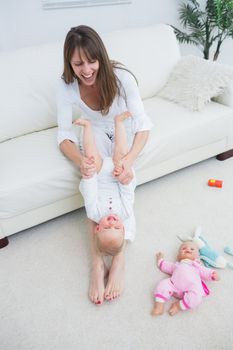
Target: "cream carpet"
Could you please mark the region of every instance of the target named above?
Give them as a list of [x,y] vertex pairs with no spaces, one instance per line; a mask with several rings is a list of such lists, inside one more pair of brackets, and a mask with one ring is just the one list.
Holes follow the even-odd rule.
[[[127,259],[125,291],[119,300],[96,306],[89,302],[87,295],[90,258],[85,223],[85,214],[83,209],[71,213],[10,237],[10,244],[0,251],[0,291],[1,295],[0,318],[0,350],[7,350],[119,350],[180,350],[184,349],[195,350],[233,350],[233,335],[232,331],[233,317],[232,297],[233,293],[233,270],[227,269],[219,270],[221,281],[207,283],[212,292],[195,311],[181,312],[172,318],[167,313],[155,319],[150,314],[153,304],[153,291],[155,283],[166,276],[155,267],[154,257],[155,251],[162,250],[168,259],[174,260],[179,242],[175,235],[192,234],[196,226],[202,224],[204,231],[204,235],[212,246],[233,263],[233,257],[222,252],[225,245],[233,246],[233,158],[220,162],[213,158],[143,185],[137,188],[135,210],[137,222],[137,236],[135,242],[127,247]],[[223,189],[207,187],[207,180],[211,177],[224,180]]]

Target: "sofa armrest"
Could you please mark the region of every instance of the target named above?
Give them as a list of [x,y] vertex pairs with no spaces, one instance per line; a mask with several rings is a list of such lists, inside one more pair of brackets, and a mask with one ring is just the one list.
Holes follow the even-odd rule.
[[228,86],[221,95],[218,96],[214,98],[214,101],[227,106],[233,109],[233,82],[228,85]]

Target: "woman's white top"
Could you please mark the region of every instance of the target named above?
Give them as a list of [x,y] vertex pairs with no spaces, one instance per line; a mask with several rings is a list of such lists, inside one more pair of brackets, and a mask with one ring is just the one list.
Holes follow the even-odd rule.
[[136,228],[133,208],[136,183],[135,174],[133,180],[127,185],[122,185],[112,174],[114,167],[114,165],[111,157],[104,158],[102,167],[99,173],[88,179],[81,179],[79,187],[81,193],[82,193],[84,200],[87,217],[98,224],[100,219],[105,216],[111,214],[116,214],[121,218],[124,225],[125,233],[125,239],[132,241],[134,240]]
[[91,121],[94,131],[100,129],[110,137],[114,137],[114,117],[125,111],[129,111],[132,115],[132,118],[128,118],[124,121],[128,139],[132,141],[136,132],[150,130],[152,126],[150,119],[145,113],[144,108],[136,81],[132,74],[124,69],[116,68],[114,71],[120,82],[119,86],[120,90],[120,95],[115,97],[107,115],[103,116],[101,112],[93,110],[81,100],[79,86],[76,78],[73,83],[66,84],[63,79],[59,80],[57,95],[58,134],[58,143],[60,144],[63,140],[68,139],[78,144],[78,140],[75,131],[75,127],[72,123],[73,109],[76,105],[82,111],[83,117]]

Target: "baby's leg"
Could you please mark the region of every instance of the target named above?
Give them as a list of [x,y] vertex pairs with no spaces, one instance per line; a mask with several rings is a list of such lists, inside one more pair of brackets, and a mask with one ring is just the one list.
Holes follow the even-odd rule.
[[88,158],[94,158],[96,166],[97,172],[97,174],[100,170],[102,165],[102,159],[97,149],[91,123],[89,120],[83,119],[79,119],[74,122],[74,124],[79,125],[84,127],[83,137],[83,141],[84,155]]
[[125,112],[115,117],[115,146],[113,156],[113,160],[115,165],[115,171],[118,172],[120,171],[120,168],[118,170],[118,166],[120,167],[120,160],[127,154],[129,150],[128,147],[127,136],[124,124],[124,120],[131,116],[130,112]]

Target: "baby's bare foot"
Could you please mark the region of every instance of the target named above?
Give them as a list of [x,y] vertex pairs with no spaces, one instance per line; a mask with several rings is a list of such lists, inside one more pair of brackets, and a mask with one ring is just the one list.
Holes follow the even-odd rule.
[[181,310],[180,306],[179,301],[177,301],[173,303],[170,308],[168,312],[170,313],[168,314],[172,316],[174,315],[180,311]]
[[86,119],[81,119],[81,118],[76,120],[72,123],[74,124],[85,127],[87,127],[91,125],[90,121]]
[[104,298],[109,301],[119,297],[122,293],[124,288],[124,267],[125,269],[124,260],[124,252],[122,251],[116,256],[112,258],[112,264],[110,269],[109,276],[107,284],[104,295]]
[[92,302],[96,304],[102,304],[104,299],[104,289],[105,291],[104,279],[107,272],[107,270],[102,258],[99,258],[94,262],[91,274],[90,284],[89,289],[89,297]]
[[151,313],[153,317],[154,316],[162,315],[164,311],[164,303],[162,302],[156,302],[154,307]]
[[126,111],[124,112],[119,115],[115,117],[115,122],[122,122],[126,119],[132,116],[130,112]]

